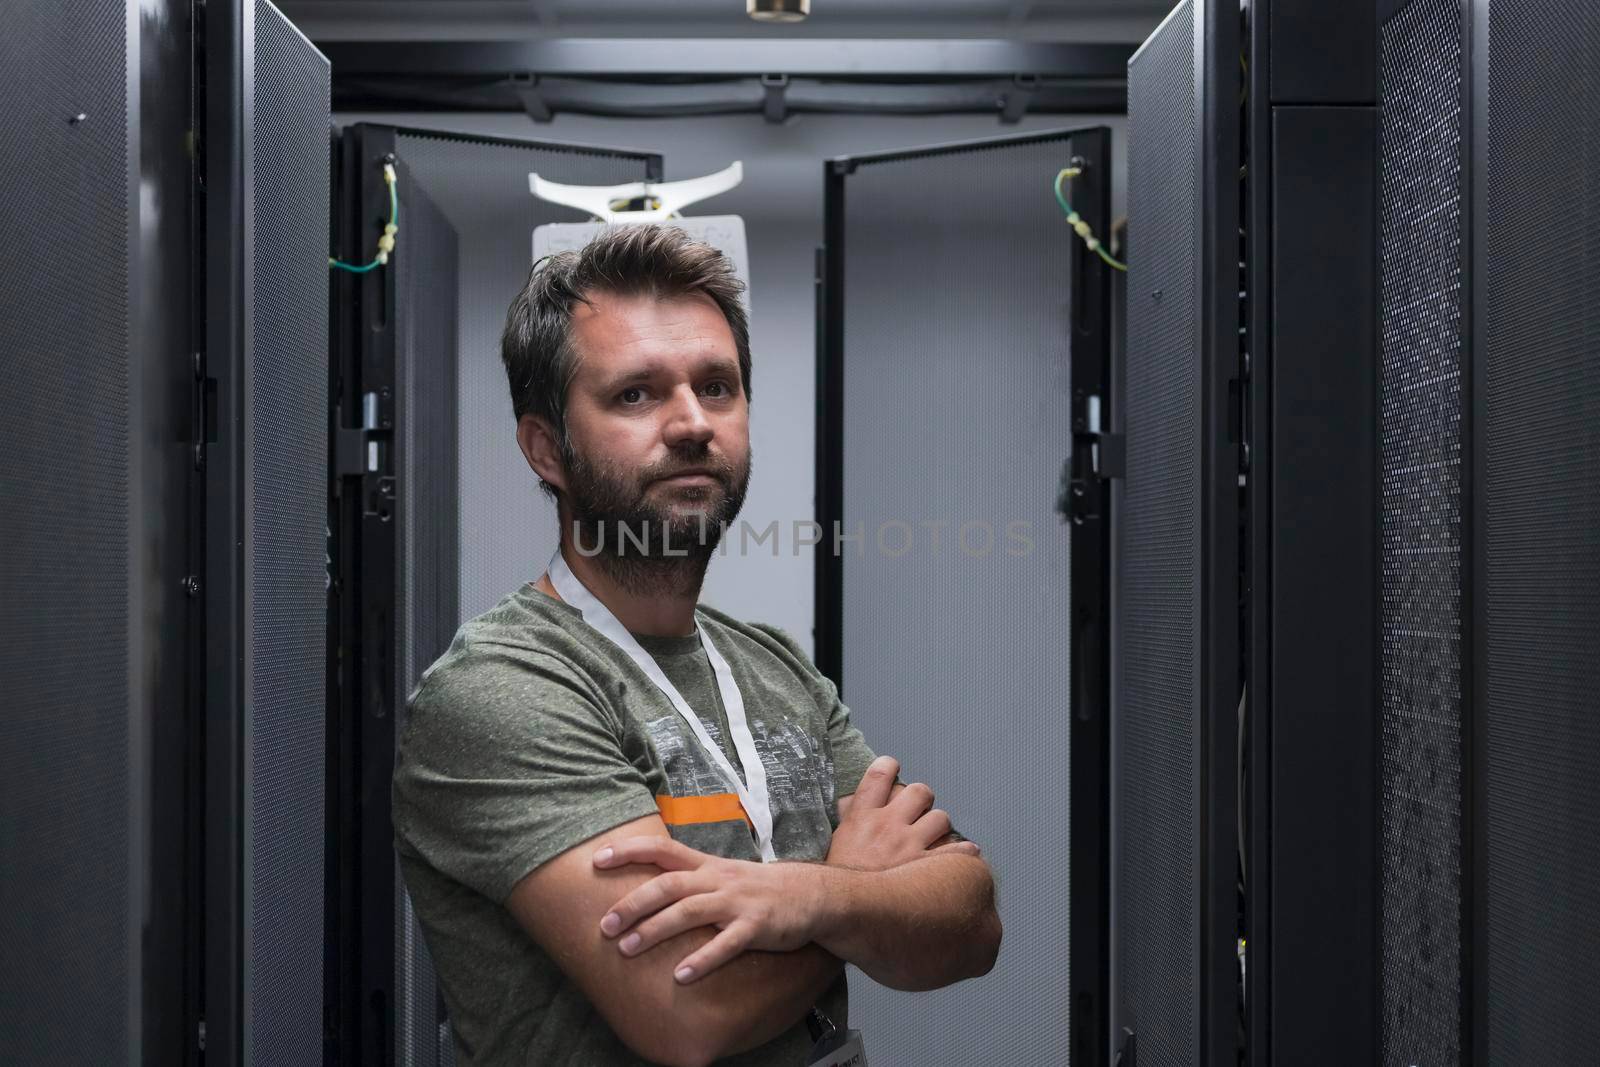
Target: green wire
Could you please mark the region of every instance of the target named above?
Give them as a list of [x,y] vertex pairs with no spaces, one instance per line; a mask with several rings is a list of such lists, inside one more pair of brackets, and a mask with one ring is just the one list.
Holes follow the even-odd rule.
[[[330,267],[358,274],[369,272],[381,264],[377,259],[360,266],[348,264],[330,257],[328,262]],[[398,211],[397,182],[388,182],[388,187],[391,211],[390,224],[398,228]]]
[[[1057,174],[1054,184],[1054,190],[1056,198],[1064,213],[1069,217],[1075,214],[1067,200],[1062,188],[1062,182],[1066,175],[1064,170]],[[1107,253],[1103,247],[1097,244],[1093,249],[1106,264],[1115,269],[1126,272],[1126,265],[1118,261]]]

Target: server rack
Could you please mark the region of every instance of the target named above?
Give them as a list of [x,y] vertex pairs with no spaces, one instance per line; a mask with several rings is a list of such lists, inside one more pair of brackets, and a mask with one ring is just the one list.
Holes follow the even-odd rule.
[[0,271],[7,309],[0,319],[8,404],[0,426],[0,676],[6,736],[0,750],[0,938],[9,964],[0,983],[0,1061],[15,1063],[193,1062],[198,1021],[198,839],[190,820],[197,760],[190,739],[200,717],[195,661],[200,617],[189,587],[200,545],[193,529],[199,498],[195,450],[190,211],[193,183],[190,161],[170,150],[188,130],[192,57],[188,4],[155,0],[136,11],[108,0],[62,7],[23,5],[11,10],[0,48],[8,103],[0,117],[0,145],[11,163],[0,176],[0,223],[7,249]]
[[[1384,631],[1385,939],[1381,975],[1384,1063],[1576,1062],[1593,1056],[1600,1028],[1586,1001],[1600,978],[1593,910],[1600,901],[1600,860],[1590,819],[1600,761],[1600,727],[1593,713],[1594,641],[1600,634],[1600,558],[1594,488],[1600,367],[1592,309],[1600,275],[1593,249],[1595,180],[1587,159],[1597,136],[1592,72],[1600,62],[1600,15],[1588,5],[1494,0],[1379,3],[1383,269],[1384,601],[1387,613],[1427,624],[1428,643]],[[1429,955],[1408,953],[1406,937],[1421,928]],[[1420,458],[1438,473],[1416,486]]]
[[[1103,239],[1110,233],[1110,137],[1104,129],[1044,133],[837,159],[825,164],[825,247],[819,252],[817,478],[816,655],[873,745],[900,758],[909,776],[931,780],[962,826],[1011,877],[1003,899],[1032,921],[1026,938],[983,983],[908,1001],[863,984],[853,988],[852,1020],[877,1035],[892,1063],[955,1057],[1096,1063],[1106,1058],[1106,758],[1109,477],[1116,462],[1110,370],[1110,270],[1068,230],[1048,186],[1060,168],[1077,166],[1070,201]],[[951,542],[966,521],[1028,521],[1038,554],[1007,569],[924,538],[917,553],[882,547],[885,528],[945,521]],[[1070,884],[1070,912],[1059,887]]]
[[577,212],[535,201],[527,191],[530,170],[565,182],[613,183],[661,175],[659,155],[362,123],[340,130],[333,147],[334,246],[346,262],[367,263],[391,211],[383,164],[396,167],[401,229],[388,265],[362,273],[334,271],[329,281],[334,352],[328,380],[328,432],[334,444],[326,474],[330,579],[327,603],[327,837],[333,844],[326,879],[326,1060],[329,1064],[449,1064],[455,1058],[447,1013],[422,933],[398,876],[389,811],[394,748],[409,695],[427,666],[444,651],[459,624],[514,588],[553,548],[557,525],[531,490],[523,499],[504,491],[511,477],[526,478],[496,344],[507,306],[531,266],[532,228],[543,222],[576,220]]
[[1124,418],[1128,457],[1118,541],[1113,896],[1116,1041],[1124,1063],[1371,1062],[1376,1052],[1376,1000],[1350,974],[1371,973],[1376,955],[1376,727],[1375,364],[1375,130],[1373,22],[1362,14],[1294,0],[1244,6],[1182,3],[1130,62],[1130,256]]

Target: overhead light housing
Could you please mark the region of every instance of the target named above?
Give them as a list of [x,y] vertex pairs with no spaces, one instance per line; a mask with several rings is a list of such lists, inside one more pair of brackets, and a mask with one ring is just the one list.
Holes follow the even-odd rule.
[[802,21],[810,14],[810,0],[746,0],[746,7],[749,17],[758,21],[791,23]]

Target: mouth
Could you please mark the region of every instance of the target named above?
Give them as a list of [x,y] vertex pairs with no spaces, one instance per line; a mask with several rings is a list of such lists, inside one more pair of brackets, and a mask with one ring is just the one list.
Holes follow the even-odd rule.
[[718,479],[708,472],[700,470],[692,470],[657,480],[670,485],[676,485],[687,486],[709,484],[718,484]]

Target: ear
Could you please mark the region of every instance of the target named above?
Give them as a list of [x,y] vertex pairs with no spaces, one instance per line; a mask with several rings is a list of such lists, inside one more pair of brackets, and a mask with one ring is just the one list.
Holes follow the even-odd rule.
[[519,445],[531,469],[546,482],[562,491],[566,489],[564,469],[556,437],[549,425],[542,417],[526,413],[519,419],[516,434]]

